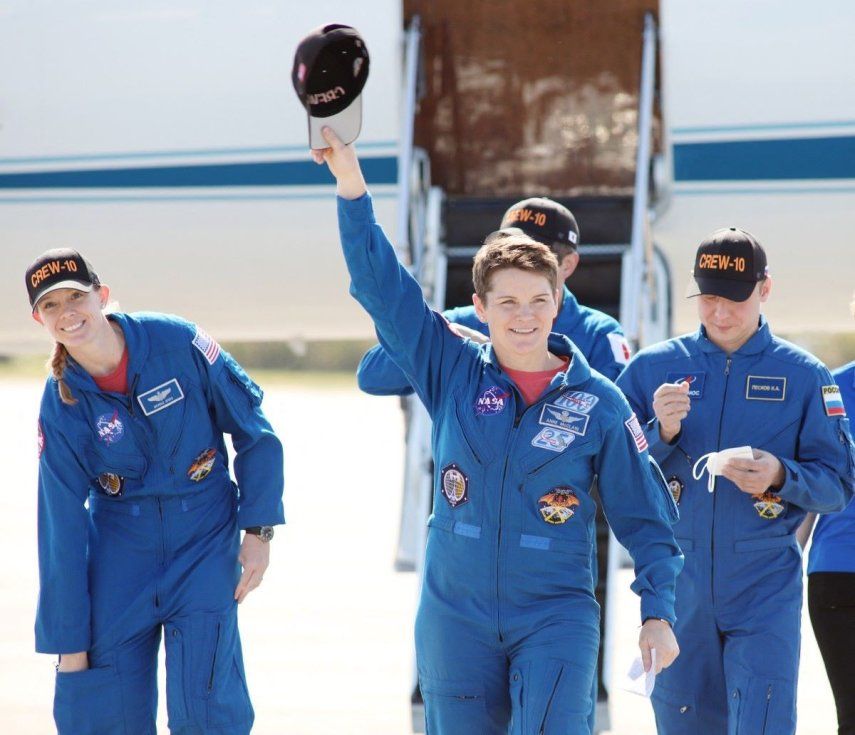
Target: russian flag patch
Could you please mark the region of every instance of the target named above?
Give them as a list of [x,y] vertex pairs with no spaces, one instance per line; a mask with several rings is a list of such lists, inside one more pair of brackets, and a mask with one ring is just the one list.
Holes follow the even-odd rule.
[[821,386],[823,404],[827,416],[832,417],[845,417],[846,413],[839,387],[837,385]]

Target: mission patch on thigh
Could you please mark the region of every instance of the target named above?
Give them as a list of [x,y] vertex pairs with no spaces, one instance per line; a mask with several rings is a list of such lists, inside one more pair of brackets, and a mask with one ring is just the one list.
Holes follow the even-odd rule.
[[441,487],[442,493],[452,508],[467,502],[469,500],[468,491],[468,476],[455,464],[453,463],[443,468],[441,472]]
[[538,507],[543,520],[554,525],[563,524],[574,515],[576,506],[581,503],[570,487],[555,487],[538,500]]

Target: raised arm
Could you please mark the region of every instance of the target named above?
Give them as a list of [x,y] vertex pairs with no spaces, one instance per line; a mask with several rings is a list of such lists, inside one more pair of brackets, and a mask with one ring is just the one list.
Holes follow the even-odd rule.
[[382,346],[401,369],[431,413],[442,399],[448,373],[457,367],[465,353],[476,348],[466,346],[463,340],[451,331],[445,318],[430,310],[423,297],[420,286],[398,261],[393,248],[374,216],[371,198],[367,191],[353,146],[345,146],[332,131],[325,129],[325,136],[331,147],[311,153],[318,163],[326,162],[337,181],[339,228],[344,255],[351,278],[351,292],[373,319]]

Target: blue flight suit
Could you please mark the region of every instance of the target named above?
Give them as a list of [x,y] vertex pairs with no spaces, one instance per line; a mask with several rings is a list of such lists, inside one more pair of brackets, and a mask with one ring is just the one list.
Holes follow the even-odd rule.
[[[852,495],[853,457],[847,419],[826,414],[822,386],[834,385],[828,370],[811,355],[772,335],[763,316],[756,333],[730,356],[707,339],[704,328],[639,351],[617,381],[645,428],[652,456],[658,461],[681,510],[675,533],[687,560],[677,583],[677,623],[675,631],[682,653],[675,663],[658,677],[652,697],[659,735],[703,734],[782,735],[794,733],[802,595],[801,550],[794,536],[807,511],[827,512],[841,509]],[[784,464],[785,485],[765,496],[753,497],[722,476],[716,477],[714,491],[709,493],[706,476],[693,480],[693,465],[708,452],[746,445],[772,453]],[[662,442],[652,405],[654,391],[661,385],[685,380],[690,382],[691,410],[671,444]]]
[[421,597],[416,622],[416,650],[428,735],[496,735],[510,731],[513,735],[587,733],[599,639],[599,608],[594,598],[591,562],[595,508],[588,491],[595,474],[599,474],[601,496],[612,527],[636,560],[635,592],[641,596],[642,618],[658,617],[673,621],[673,588],[682,560],[670,526],[677,512],[655,463],[649,461],[640,427],[614,384],[590,369],[584,357],[564,335],[550,335],[550,351],[572,358],[568,370],[558,373],[539,400],[527,408],[515,385],[499,365],[491,345],[478,345],[453,335],[444,318],[428,309],[418,284],[398,262],[392,247],[374,218],[371,197],[367,194],[354,201],[338,200],[339,226],[353,294],[372,316],[383,347],[402,368],[433,419],[433,448],[436,471]]
[[[233,592],[239,579],[239,528],[284,523],[282,503],[283,466],[281,445],[260,408],[263,392],[213,339],[190,323],[164,314],[110,314],[123,331],[129,355],[128,395],[101,391],[89,375],[70,357],[63,377],[78,402],[74,406],[61,403],[55,379],[49,378],[41,402],[38,516],[40,589],[36,623],[36,651],[44,653],[88,652],[89,670],[56,675],[54,715],[60,735],[154,734],[157,701],[156,668],[162,626],[165,636],[169,725],[171,733],[241,735],[250,731],[254,716],[245,681]],[[235,472],[240,490],[231,482],[223,433],[230,433],[236,453]]]
[[[813,533],[807,569],[808,576],[814,572],[855,572],[855,502],[850,502],[844,511],[827,515],[823,514],[818,519]],[[845,408],[844,412],[850,415],[855,411],[855,361],[833,371],[832,375],[840,390]]]
[[[585,357],[589,365],[611,380],[615,380],[630,359],[630,351],[619,323],[607,314],[580,304],[568,288],[564,285],[561,305],[551,331],[567,336]],[[359,388],[370,395],[410,395],[413,390],[404,374],[379,344],[366,351],[357,370],[357,377]],[[489,336],[488,325],[478,319],[474,305],[447,309],[442,315],[450,322],[460,324]],[[592,546],[592,565],[595,587],[598,579],[597,546],[595,542]],[[592,697],[593,705],[589,726],[594,727],[598,683],[595,676]]]
[[[552,331],[569,337],[586,358],[589,365],[611,380],[615,380],[627,363],[630,357],[622,329],[616,320],[604,313],[579,304],[576,298],[565,285],[563,289],[563,299],[558,315],[553,323]],[[363,357],[358,368],[357,375],[359,388],[370,395],[409,395],[413,390],[403,373],[380,345],[374,345]],[[460,324],[489,336],[487,325],[478,319],[473,305],[446,310],[443,315],[450,322]]]

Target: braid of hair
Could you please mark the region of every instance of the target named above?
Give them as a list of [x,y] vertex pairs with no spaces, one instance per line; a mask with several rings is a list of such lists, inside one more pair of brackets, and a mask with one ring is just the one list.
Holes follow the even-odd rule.
[[72,394],[70,389],[63,378],[68,356],[67,348],[63,344],[56,342],[48,364],[51,374],[58,383],[59,394],[62,402],[67,405],[75,405],[78,401]]

